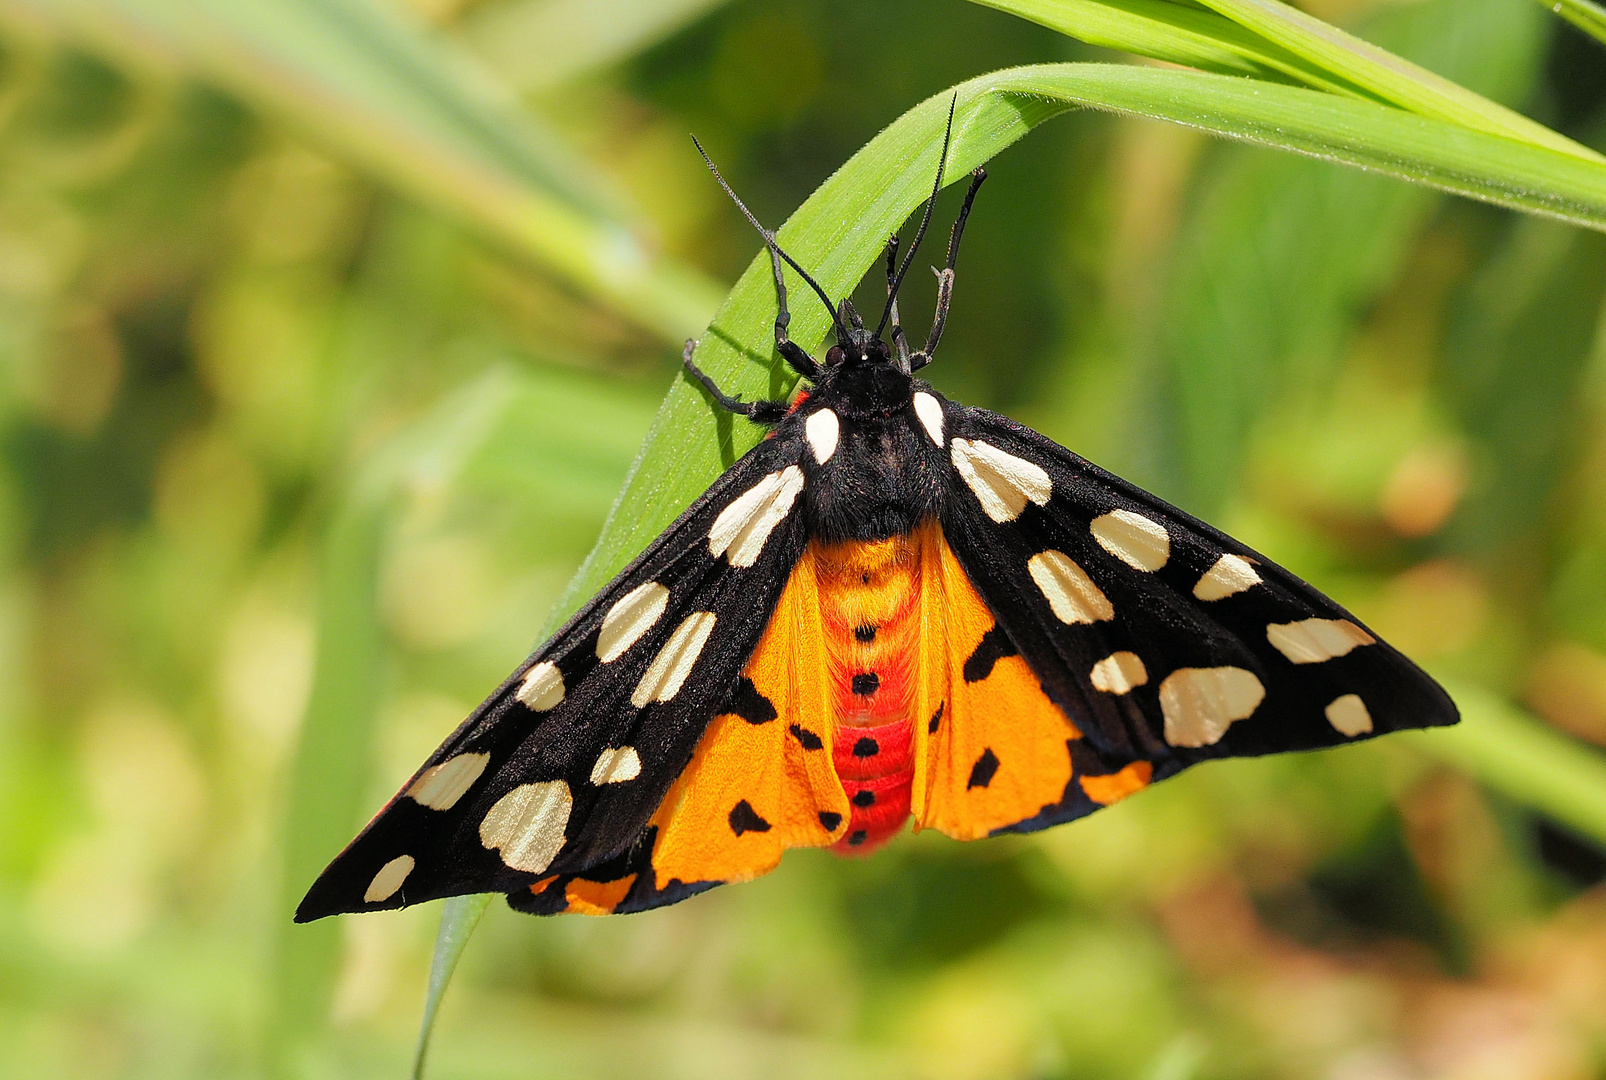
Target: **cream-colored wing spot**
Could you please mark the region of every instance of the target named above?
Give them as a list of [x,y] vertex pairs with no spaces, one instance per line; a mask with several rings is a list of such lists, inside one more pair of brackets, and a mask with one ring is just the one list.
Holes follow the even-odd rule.
[[757,560],[769,536],[790,512],[806,481],[802,471],[796,464],[766,476],[730,504],[718,515],[709,532],[709,550],[714,558],[727,554],[731,566],[741,568],[751,567]]
[[1200,579],[1193,589],[1194,598],[1207,602],[1219,600],[1243,592],[1262,581],[1251,561],[1239,555],[1228,553],[1222,555],[1211,568]]
[[1376,638],[1349,620],[1312,618],[1284,624],[1272,624],[1267,627],[1267,640],[1291,662],[1297,664],[1317,663],[1346,655],[1356,647],[1375,643]]
[[1153,573],[1165,566],[1169,557],[1169,538],[1165,527],[1142,514],[1118,508],[1091,521],[1090,530],[1095,539],[1104,550],[1135,569]]
[[511,868],[532,873],[544,871],[560,851],[565,841],[565,830],[574,803],[568,783],[560,779],[521,785],[508,792],[492,806],[480,823],[479,834],[484,848],[499,851],[502,861]]
[[406,794],[420,804],[431,809],[444,811],[455,805],[483,773],[490,759],[490,753],[466,753],[457,755],[426,770],[407,789]]
[[1051,549],[1030,557],[1027,570],[1059,620],[1067,624],[1090,623],[1112,619],[1115,611],[1108,599],[1077,563],[1061,552]]
[[1251,671],[1231,666],[1209,668],[1183,668],[1173,672],[1160,683],[1159,695],[1164,721],[1164,737],[1169,745],[1193,748],[1214,744],[1224,736],[1231,723],[1250,717],[1264,698],[1266,692],[1261,682]]
[[1147,671],[1140,657],[1129,651],[1118,651],[1097,662],[1091,670],[1090,681],[1097,690],[1114,695],[1121,695],[1148,682]]
[[414,857],[407,855],[403,855],[390,860],[376,873],[364,893],[363,898],[366,903],[378,903],[387,900],[397,892],[416,865]]
[[591,771],[590,782],[594,785],[626,782],[639,776],[641,771],[641,761],[635,748],[630,746],[605,748],[599,755]]
[[997,523],[1007,523],[1019,516],[1029,501],[1040,506],[1048,503],[1052,490],[1050,477],[1039,465],[1001,450],[983,441],[955,438],[950,443],[951,458],[956,469],[977,498],[987,516]]
[[646,582],[633,589],[614,603],[605,616],[601,625],[596,646],[596,654],[603,663],[612,662],[622,655],[654,626],[666,610],[670,596],[670,589],[657,582]]
[[716,616],[713,612],[694,612],[686,617],[667,640],[642,677],[631,698],[632,704],[641,709],[651,702],[667,702],[677,694],[688,677],[715,626]]
[[1325,710],[1326,717],[1333,728],[1346,736],[1353,737],[1373,731],[1373,721],[1362,699],[1357,694],[1347,694],[1337,698],[1328,705]]
[[540,712],[552,710],[563,700],[565,689],[562,673],[552,661],[542,661],[532,666],[525,674],[515,695],[516,699],[534,711]]

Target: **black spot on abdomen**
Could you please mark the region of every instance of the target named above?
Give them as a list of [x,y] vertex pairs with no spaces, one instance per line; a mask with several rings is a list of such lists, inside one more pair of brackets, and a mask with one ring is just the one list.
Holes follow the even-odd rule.
[[992,672],[998,660],[1018,654],[1018,649],[997,623],[985,634],[963,666],[962,674],[967,684],[985,680]]
[[748,801],[744,799],[738,802],[730,812],[728,819],[731,829],[736,836],[740,836],[745,832],[768,832],[772,825],[757,814]]
[[879,689],[879,677],[875,672],[857,674],[852,677],[851,687],[854,694],[864,696],[873,695]]
[[852,801],[854,805],[862,808],[866,808],[875,804],[876,798],[875,792],[867,789],[861,789],[852,796]]
[[750,724],[759,725],[769,722],[777,718],[778,714],[773,704],[760,693],[752,680],[744,676],[738,680],[728,707],[729,712],[739,716]]
[[862,644],[868,644],[874,641],[877,633],[877,626],[866,624],[855,627],[854,634],[856,641]]
[[875,739],[868,737],[859,737],[853,748],[853,755],[862,758],[872,757],[879,753],[879,744]]
[[998,759],[991,749],[987,748],[977,760],[974,765],[967,784],[967,790],[979,787],[986,788],[996,773],[1000,763]]

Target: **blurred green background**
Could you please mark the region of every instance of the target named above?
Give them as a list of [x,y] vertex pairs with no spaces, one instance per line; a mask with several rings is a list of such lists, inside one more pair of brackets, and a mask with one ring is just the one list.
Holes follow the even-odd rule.
[[[0,0],[0,1077],[401,1077],[412,1056],[439,905],[291,928],[290,909],[317,870],[530,647],[599,530],[678,363],[678,338],[700,332],[758,244],[690,150],[694,130],[761,218],[775,225],[870,137],[924,96],[1007,64],[1114,57],[1001,13],[953,0],[104,0]],[[908,835],[865,862],[794,851],[770,877],[639,916],[534,920],[492,905],[447,996],[430,1062],[433,1077],[1324,1078],[1331,1080],[1570,1080],[1606,1075],[1606,819],[1555,821],[1501,779],[1510,760],[1543,778],[1551,760],[1598,770],[1606,710],[1606,236],[1149,121],[1079,112],[1047,125],[996,159],[971,222],[948,335],[930,378],[951,397],[1005,411],[1226,529],[1307,577],[1506,724],[1458,758],[1454,733],[1395,738],[1328,753],[1205,766],[1085,821],[1037,835],[965,844]],[[1304,7],[1597,148],[1606,150],[1606,49],[1529,0],[1307,0]],[[932,283],[913,273],[903,310],[922,327]]]

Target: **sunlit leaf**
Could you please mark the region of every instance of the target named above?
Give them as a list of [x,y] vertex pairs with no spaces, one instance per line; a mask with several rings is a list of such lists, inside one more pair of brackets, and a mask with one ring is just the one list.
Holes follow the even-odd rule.
[[1605,160],[1598,154],[1435,73],[1407,61],[1278,0],[1201,0],[1206,6],[1331,72],[1339,73],[1389,101],[1414,112],[1598,162]]

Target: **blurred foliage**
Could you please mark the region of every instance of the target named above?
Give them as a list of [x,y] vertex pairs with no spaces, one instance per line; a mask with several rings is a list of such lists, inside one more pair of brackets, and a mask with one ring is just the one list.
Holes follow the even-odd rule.
[[[694,129],[763,219],[775,224],[915,102],[996,67],[1114,57],[1027,22],[956,0],[608,0],[284,0],[282,6],[0,2],[0,909],[0,1077],[400,1076],[410,1061],[431,955],[434,907],[291,928],[287,913],[314,872],[529,648],[598,534],[676,368],[665,339],[704,322],[757,247],[687,146]],[[1606,737],[1606,246],[1596,233],[1141,119],[1085,111],[1044,127],[998,157],[975,217],[936,384],[961,400],[1004,410],[1215,521],[1315,582],[1453,684],[1472,721],[1461,731],[1198,769],[1072,827],[964,846],[922,833],[862,862],[797,851],[771,876],[638,917],[532,920],[492,905],[443,1004],[432,1076],[872,1076],[1569,1080],[1606,1075],[1606,794],[1594,783]],[[1309,0],[1304,8],[1594,148],[1606,148],[1606,50],[1530,0]],[[750,437],[726,424],[703,470]],[[930,310],[931,285],[915,277],[905,310]],[[730,370],[769,378],[733,349]],[[625,515],[673,515],[673,499]]]

